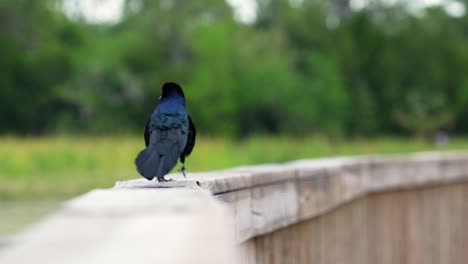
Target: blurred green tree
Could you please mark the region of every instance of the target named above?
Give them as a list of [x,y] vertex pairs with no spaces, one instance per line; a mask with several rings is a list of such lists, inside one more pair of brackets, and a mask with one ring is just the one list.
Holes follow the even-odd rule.
[[[59,131],[81,133],[111,133],[141,131],[148,114],[156,103],[162,83],[169,80],[180,82],[186,89],[190,111],[202,133],[239,137],[259,133],[281,133],[301,135],[315,133],[337,136],[399,134],[428,136],[439,129],[448,128],[457,133],[468,133],[468,80],[465,73],[468,68],[468,15],[450,15],[440,6],[415,10],[409,2],[371,1],[360,9],[354,9],[348,0],[257,1],[256,19],[251,23],[243,23],[234,19],[232,8],[224,1],[207,0],[197,1],[167,0],[125,0],[123,17],[114,23],[93,24],[87,19],[65,16],[63,0],[2,0],[0,4],[0,97],[1,133],[23,133],[40,134]],[[466,7],[467,1],[458,1]]]

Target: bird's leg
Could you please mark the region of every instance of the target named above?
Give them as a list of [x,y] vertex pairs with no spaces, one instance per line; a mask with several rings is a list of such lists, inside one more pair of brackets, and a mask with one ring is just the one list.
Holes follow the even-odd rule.
[[185,165],[183,162],[182,165],[180,169],[178,170],[181,171],[184,177],[185,179],[186,177],[185,171],[186,167],[185,169]]
[[175,181],[172,179],[165,179],[165,177],[163,176],[156,179],[158,180],[156,181],[161,182],[166,182]]

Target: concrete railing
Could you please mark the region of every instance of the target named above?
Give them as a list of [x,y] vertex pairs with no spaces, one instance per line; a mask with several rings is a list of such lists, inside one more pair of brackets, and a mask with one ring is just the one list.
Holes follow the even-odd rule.
[[468,263],[468,152],[450,152],[446,153],[422,153],[407,155],[334,158],[297,161],[283,164],[240,167],[228,170],[189,174],[188,179],[165,183],[149,182],[143,179],[119,182],[111,189],[93,191],[66,204],[63,209],[23,233],[14,244],[0,252],[0,263],[264,263]]

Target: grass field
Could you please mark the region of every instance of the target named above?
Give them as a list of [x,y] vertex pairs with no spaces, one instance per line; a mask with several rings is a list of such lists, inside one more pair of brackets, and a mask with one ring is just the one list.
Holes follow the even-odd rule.
[[[140,177],[135,170],[133,162],[136,155],[144,143],[141,137],[126,137],[97,138],[89,137],[63,137],[29,138],[7,137],[0,138],[0,200],[60,199],[76,195],[94,188],[111,187],[115,181],[136,178]],[[374,153],[402,153],[436,149],[431,143],[406,139],[384,138],[372,140],[330,140],[320,137],[295,138],[281,137],[254,137],[249,139],[239,141],[216,138],[199,138],[193,154],[187,159],[187,167],[189,171],[201,171],[225,168],[242,165],[275,162],[282,162],[295,159],[342,155],[352,155]],[[468,139],[454,139],[443,149],[468,149]]]

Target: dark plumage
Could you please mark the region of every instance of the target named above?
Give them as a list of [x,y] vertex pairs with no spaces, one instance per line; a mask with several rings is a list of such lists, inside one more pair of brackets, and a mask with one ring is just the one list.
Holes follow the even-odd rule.
[[181,87],[175,83],[170,82],[164,84],[162,88],[162,93],[159,103],[153,111],[146,124],[144,134],[146,148],[140,152],[135,161],[138,172],[147,179],[152,180],[155,176],[158,181],[167,181],[164,177],[176,164],[179,157],[182,164],[181,170],[185,177],[185,159],[192,151],[195,145],[196,129],[190,117],[186,112],[185,107],[185,98]]

